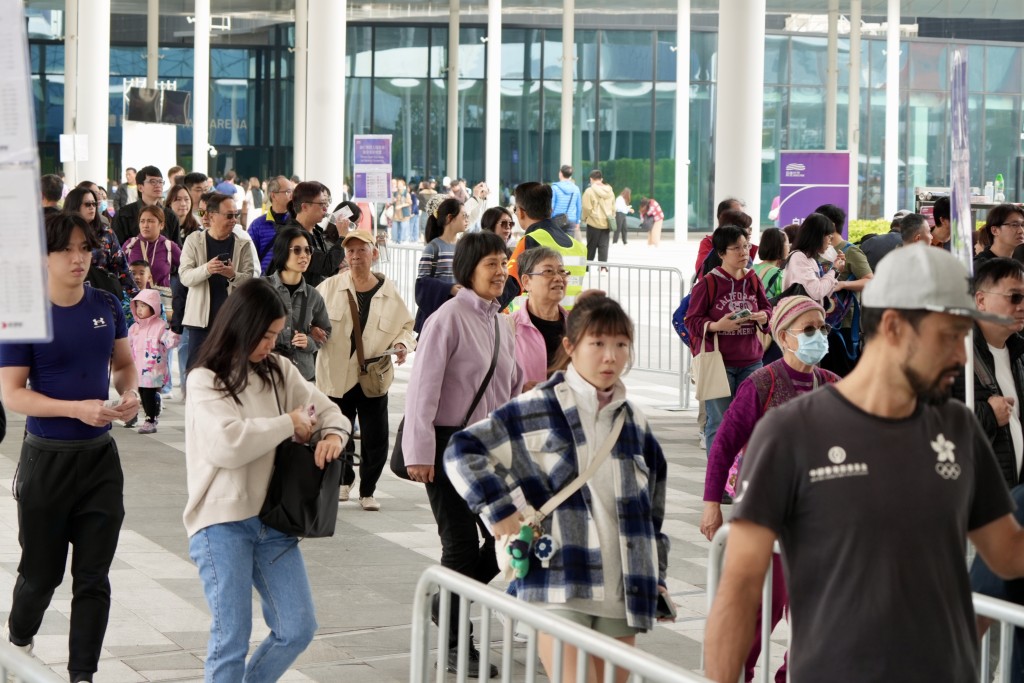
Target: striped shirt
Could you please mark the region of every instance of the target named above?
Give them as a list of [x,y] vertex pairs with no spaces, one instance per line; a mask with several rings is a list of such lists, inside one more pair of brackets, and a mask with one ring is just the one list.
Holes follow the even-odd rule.
[[426,245],[420,259],[418,269],[417,278],[430,277],[449,283],[455,283],[453,271],[453,260],[455,249],[455,244],[450,244],[438,237]]

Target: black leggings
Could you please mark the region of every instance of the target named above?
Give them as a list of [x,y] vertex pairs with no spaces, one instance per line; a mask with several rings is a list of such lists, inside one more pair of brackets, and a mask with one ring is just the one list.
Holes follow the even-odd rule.
[[156,420],[160,413],[161,409],[160,389],[154,388],[139,387],[138,392],[143,411],[147,420]]
[[615,215],[616,219],[616,226],[613,238],[613,243],[617,243],[620,236],[623,244],[627,244],[627,227],[626,214],[617,212]]

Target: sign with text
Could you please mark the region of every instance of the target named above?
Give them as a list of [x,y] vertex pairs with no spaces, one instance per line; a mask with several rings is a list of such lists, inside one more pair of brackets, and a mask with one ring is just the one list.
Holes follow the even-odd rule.
[[388,202],[391,198],[392,152],[392,135],[355,135],[353,139],[353,202]]
[[[800,223],[817,208],[825,204],[834,204],[849,213],[849,152],[799,151],[781,151],[780,156],[780,190],[779,225],[784,226],[794,223]],[[843,225],[842,232],[845,239],[848,235],[848,225]]]

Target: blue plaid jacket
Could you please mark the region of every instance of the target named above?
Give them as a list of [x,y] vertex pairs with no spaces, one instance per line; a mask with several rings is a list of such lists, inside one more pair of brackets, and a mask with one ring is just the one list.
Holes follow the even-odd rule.
[[[457,490],[472,510],[493,524],[517,512],[510,491],[519,486],[527,502],[537,509],[579,475],[578,452],[589,452],[572,391],[559,372],[549,380],[494,411],[491,416],[454,435],[444,455],[444,469]],[[662,531],[666,492],[666,460],[643,415],[627,401],[618,409],[628,411],[619,439],[605,465],[618,468],[614,477],[620,539],[618,548],[606,550],[620,553],[623,570],[627,624],[638,629],[650,629],[654,624],[658,585],[664,585],[670,541]],[[571,496],[544,521],[545,532],[552,535],[557,549],[546,569],[531,554],[529,574],[518,583],[518,596],[529,602],[562,603],[571,598],[604,600],[602,550],[592,515],[590,490],[586,485]]]

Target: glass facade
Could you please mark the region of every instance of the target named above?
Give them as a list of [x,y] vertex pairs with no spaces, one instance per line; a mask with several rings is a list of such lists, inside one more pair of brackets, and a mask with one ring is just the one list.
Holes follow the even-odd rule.
[[[574,72],[573,159],[560,159],[562,48],[560,29],[506,26],[502,30],[500,100],[500,182],[506,191],[524,180],[555,181],[560,164],[571,161],[578,181],[597,166],[616,190],[629,186],[635,199],[654,195],[665,211],[669,230],[674,223],[674,149],[677,134],[689,135],[689,224],[694,231],[710,228],[714,206],[714,122],[718,41],[716,32],[695,28],[690,44],[689,132],[675,131],[676,83],[675,30],[577,30]],[[354,134],[393,134],[395,173],[413,179],[444,176],[452,166],[472,183],[484,176],[486,27],[465,24],[460,30],[458,97],[458,157],[452,165],[447,158],[448,30],[444,24],[349,23],[345,56],[347,149]],[[291,25],[280,23],[267,29],[265,44],[251,46],[215,43],[211,50],[210,141],[220,153],[210,164],[215,174],[236,167],[244,176],[291,172],[294,88]],[[765,216],[778,190],[778,154],[781,149],[824,149],[826,40],[822,35],[771,32],[766,36],[761,215]],[[900,54],[899,207],[911,207],[914,187],[948,185],[948,67],[952,42],[920,37],[902,41]],[[969,47],[972,183],[979,186],[1002,172],[1010,200],[1024,200],[1016,191],[1024,130],[1024,57],[1020,43],[959,43]],[[859,173],[859,215],[874,218],[881,212],[884,165],[885,40],[871,36],[862,41]],[[64,45],[41,31],[30,41],[33,88],[43,169],[55,169],[63,117]],[[145,76],[145,47],[137,43],[111,46],[110,105],[110,169],[119,168],[124,79]],[[187,91],[192,88],[192,47],[181,43],[161,48],[160,77]],[[848,42],[839,39],[838,149],[847,147]],[[191,128],[178,129],[179,161],[188,168],[191,160]],[[52,19],[44,28],[59,36]]]

